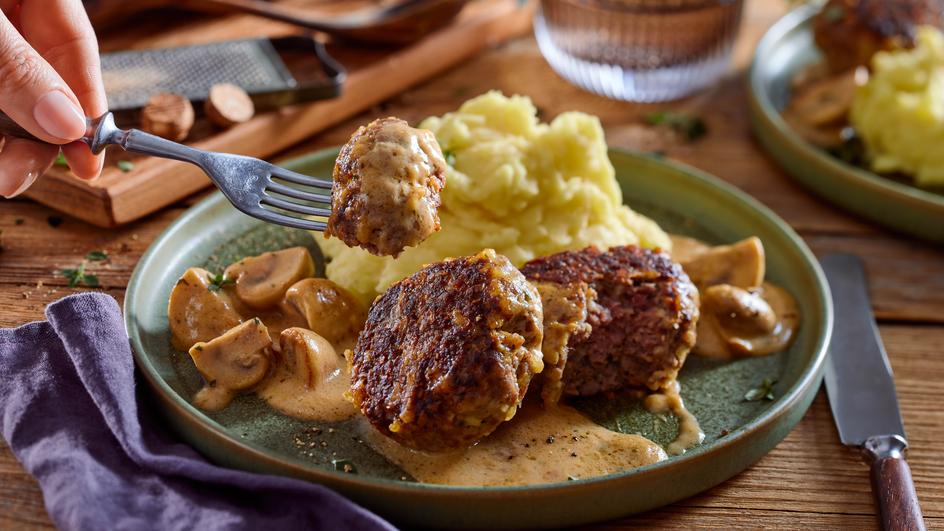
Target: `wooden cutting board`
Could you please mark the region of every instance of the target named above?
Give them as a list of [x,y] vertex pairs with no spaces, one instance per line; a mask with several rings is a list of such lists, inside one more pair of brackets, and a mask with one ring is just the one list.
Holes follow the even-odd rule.
[[[247,122],[223,131],[198,123],[191,134],[189,144],[201,149],[236,153],[261,158],[269,157],[422,81],[467,59],[487,47],[526,33],[530,28],[533,4],[522,7],[520,0],[481,0],[470,3],[449,25],[414,44],[400,49],[383,49],[335,45],[328,50],[348,69],[348,77],[338,98],[288,107],[256,116]],[[102,176],[90,183],[74,178],[68,169],[56,166],[26,192],[27,197],[98,226],[109,227],[133,221],[210,185],[209,181],[199,169],[189,164],[149,157],[136,158],[114,147],[110,149]],[[293,26],[252,17],[237,16],[218,19],[199,18],[170,26],[152,21],[133,34],[127,31],[101,37],[102,50],[177,46],[248,37],[281,36],[299,32]],[[115,163],[120,160],[132,160],[133,168],[125,173]]]

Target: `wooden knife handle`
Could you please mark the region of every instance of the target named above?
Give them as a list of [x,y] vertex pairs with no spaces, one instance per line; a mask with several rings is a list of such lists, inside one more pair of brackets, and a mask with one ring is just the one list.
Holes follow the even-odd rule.
[[[925,525],[908,463],[904,457],[903,451],[906,445],[903,438],[896,436],[870,438],[866,443],[866,451],[873,459],[871,466],[871,486],[879,511],[880,520],[885,531],[925,531]],[[874,447],[868,447],[871,441]]]

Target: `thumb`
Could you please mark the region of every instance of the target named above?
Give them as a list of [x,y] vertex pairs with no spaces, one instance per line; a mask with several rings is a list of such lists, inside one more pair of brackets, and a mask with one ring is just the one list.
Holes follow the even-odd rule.
[[37,138],[53,144],[64,144],[82,138],[86,129],[86,120],[76,97],[60,76],[25,40],[5,16],[0,12],[0,109]]

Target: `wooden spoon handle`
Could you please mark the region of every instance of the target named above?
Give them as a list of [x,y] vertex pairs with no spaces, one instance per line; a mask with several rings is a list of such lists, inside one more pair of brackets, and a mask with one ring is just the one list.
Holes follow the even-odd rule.
[[887,531],[925,531],[925,526],[908,463],[901,455],[896,456],[888,455],[876,459],[871,466],[871,481],[872,491],[878,506],[883,529]]

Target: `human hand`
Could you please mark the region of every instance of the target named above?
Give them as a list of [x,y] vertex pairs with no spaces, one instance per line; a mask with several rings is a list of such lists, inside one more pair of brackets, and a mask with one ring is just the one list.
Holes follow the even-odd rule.
[[104,156],[92,154],[87,145],[76,141],[85,134],[85,116],[98,116],[107,111],[97,44],[93,29],[80,0],[0,0],[0,110],[36,137],[53,145],[11,137],[4,137],[0,154],[0,195],[10,198],[24,191],[51,166],[61,148],[73,173],[82,179],[93,179],[101,173]]

